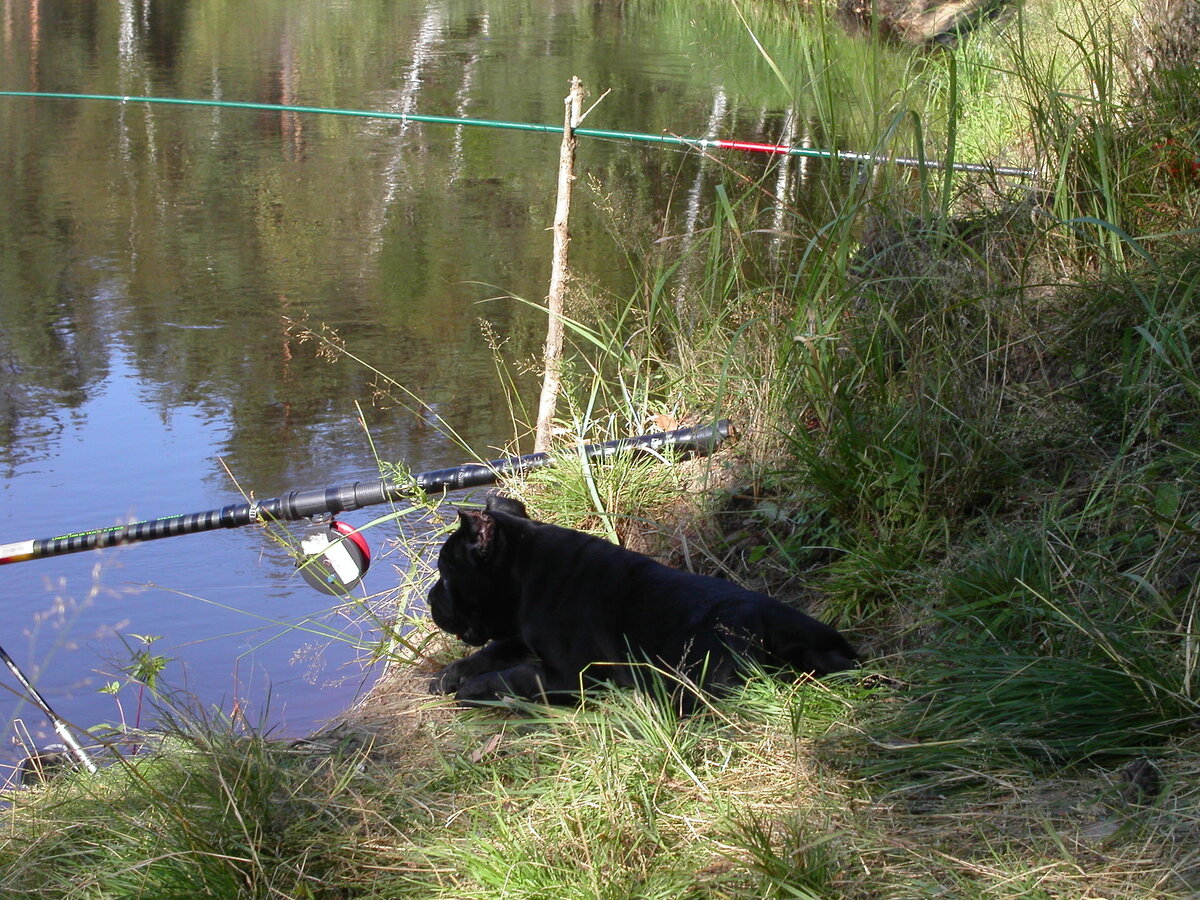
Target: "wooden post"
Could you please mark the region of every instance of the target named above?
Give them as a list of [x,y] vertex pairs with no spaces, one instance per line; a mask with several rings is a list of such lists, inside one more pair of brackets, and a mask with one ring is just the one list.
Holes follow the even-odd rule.
[[583,87],[579,77],[572,77],[569,94],[565,99],[565,116],[560,158],[556,212],[553,227],[552,271],[547,300],[548,325],[544,351],[544,376],[537,417],[534,452],[544,452],[549,449],[554,415],[561,382],[561,361],[563,345],[563,308],[569,275],[568,252],[570,237],[568,224],[574,175],[576,144],[575,130],[582,114]]

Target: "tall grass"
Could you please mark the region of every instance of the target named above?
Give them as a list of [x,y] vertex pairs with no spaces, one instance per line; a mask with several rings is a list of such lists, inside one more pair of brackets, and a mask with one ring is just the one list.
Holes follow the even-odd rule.
[[[14,897],[573,897],[917,897],[944,890],[956,896],[1012,895],[1013,885],[1037,885],[1048,896],[1175,897],[1186,849],[1197,828],[1195,792],[1187,786],[1195,766],[1163,763],[1166,779],[1178,779],[1178,799],[1139,815],[1121,811],[1116,786],[1044,776],[1040,787],[1058,800],[1036,802],[1037,782],[987,756],[965,761],[955,782],[904,779],[901,792],[879,793],[831,768],[814,750],[865,704],[890,702],[894,688],[861,686],[852,680],[791,685],[761,679],[698,715],[680,719],[667,705],[634,693],[599,695],[579,710],[514,709],[503,715],[428,710],[410,700],[382,732],[348,725],[322,738],[289,746],[192,716],[175,718],[172,739],[156,756],[14,796],[8,820],[21,826],[0,848],[3,895]],[[1087,848],[1088,828],[1110,836],[1100,857]]]

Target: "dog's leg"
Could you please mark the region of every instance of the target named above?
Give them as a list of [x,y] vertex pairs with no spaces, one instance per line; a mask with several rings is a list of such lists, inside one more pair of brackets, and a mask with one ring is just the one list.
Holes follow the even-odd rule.
[[530,662],[533,656],[526,644],[517,636],[493,641],[471,654],[446,666],[435,675],[429,685],[430,692],[443,694],[456,692],[465,683],[481,676]]
[[528,700],[542,700],[545,671],[538,662],[527,661],[507,668],[488,671],[464,680],[460,683],[455,695],[459,702],[469,705],[494,703],[504,697],[510,697]]
[[484,673],[463,682],[456,693],[456,699],[467,705],[487,705],[507,697],[548,704],[574,704],[580,700],[580,679],[569,680],[550,676],[540,662],[531,660],[509,668]]

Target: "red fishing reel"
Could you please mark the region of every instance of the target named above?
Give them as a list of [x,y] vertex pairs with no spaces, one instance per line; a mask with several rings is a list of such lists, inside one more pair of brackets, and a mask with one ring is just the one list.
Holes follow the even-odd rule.
[[360,582],[370,566],[371,552],[363,535],[347,523],[332,519],[327,527],[303,537],[300,544],[299,571],[308,584],[320,592],[337,596],[345,596]]

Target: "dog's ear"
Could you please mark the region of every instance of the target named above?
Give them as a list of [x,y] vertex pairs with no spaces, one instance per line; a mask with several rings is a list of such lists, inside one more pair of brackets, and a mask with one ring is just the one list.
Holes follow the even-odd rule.
[[487,511],[499,511],[520,518],[529,518],[524,504],[518,499],[507,497],[497,494],[487,497],[486,506]]
[[461,530],[468,536],[470,543],[470,549],[477,553],[481,559],[486,560],[490,555],[493,547],[496,524],[495,519],[486,512],[460,509],[458,512]]

